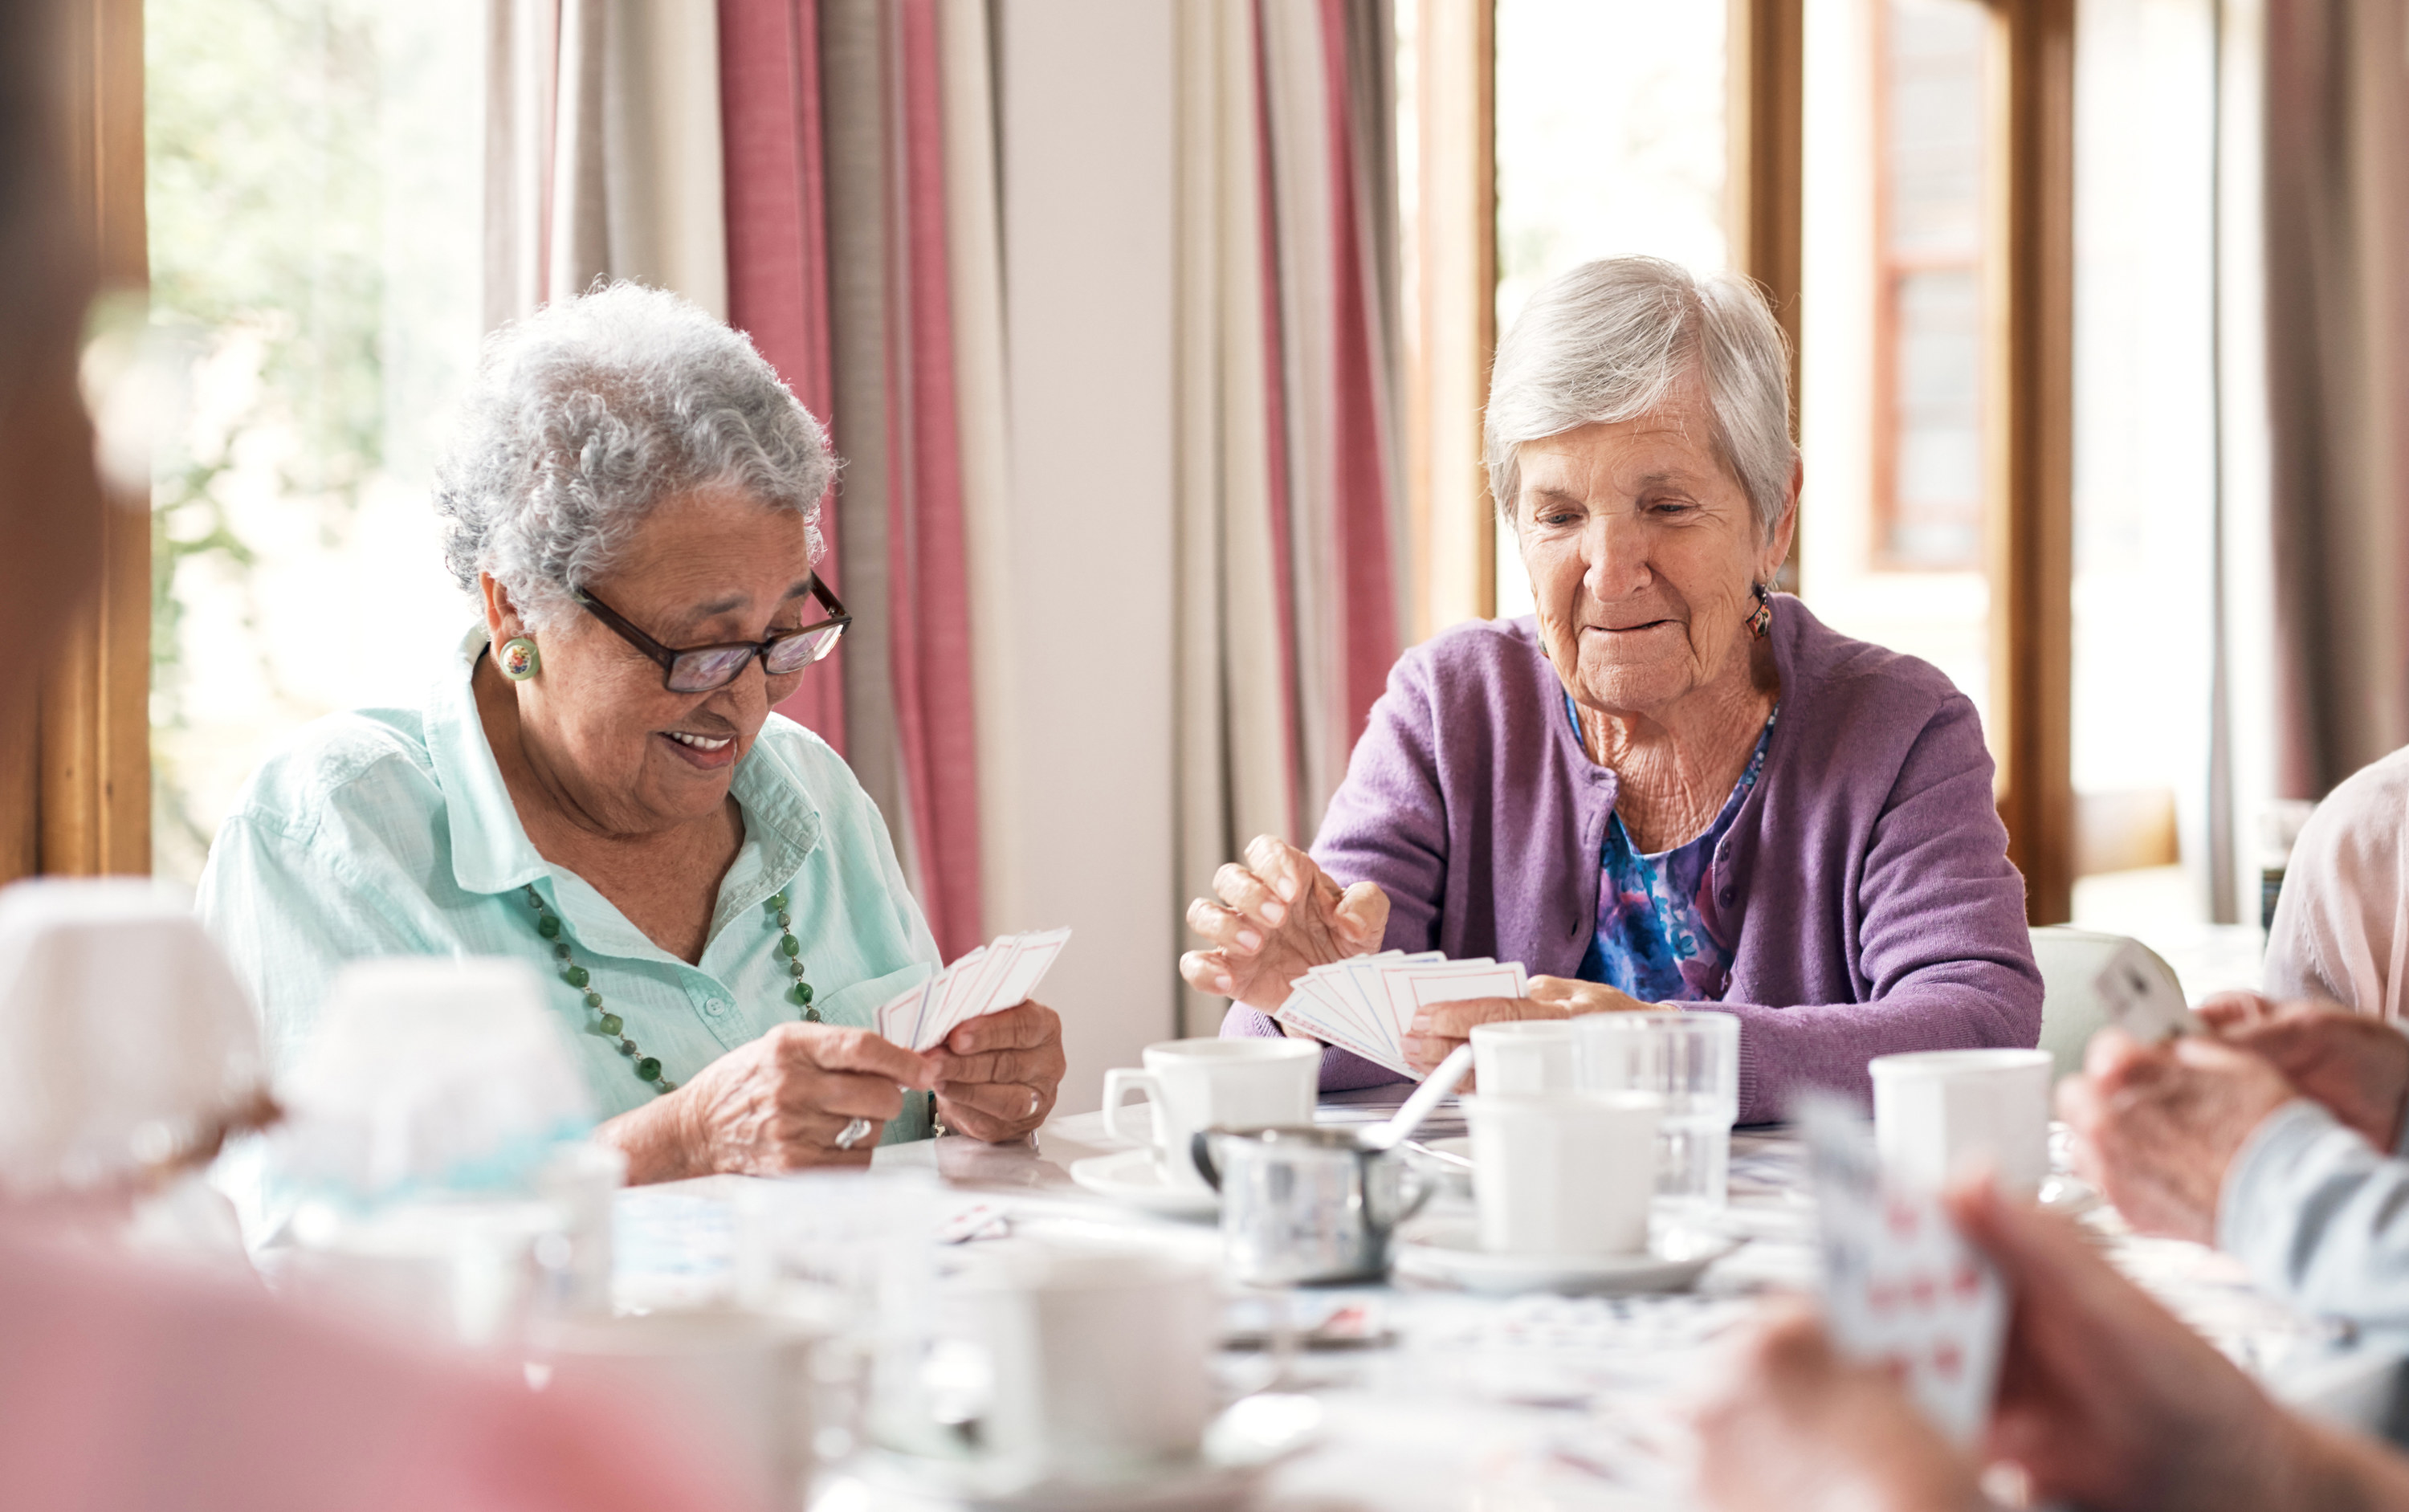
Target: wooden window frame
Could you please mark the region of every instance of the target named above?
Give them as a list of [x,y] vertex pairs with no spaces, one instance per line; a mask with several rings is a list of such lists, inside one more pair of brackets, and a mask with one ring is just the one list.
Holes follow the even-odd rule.
[[[151,582],[150,502],[146,492],[131,497],[112,493],[104,515],[101,583],[72,615],[29,725],[0,732],[0,881],[33,874],[147,873],[151,871],[150,647]],[[138,291],[147,285],[141,0],[89,0],[68,9],[65,34],[70,185],[94,238],[101,284],[106,292]]]
[[1417,7],[1415,111],[1418,169],[1414,243],[1418,270],[1416,299],[1406,314],[1413,361],[1406,382],[1407,516],[1415,543],[1409,634],[1417,641],[1462,620],[1493,617],[1496,612],[1495,516],[1481,462],[1481,420],[1497,335],[1495,314],[1497,277],[1494,74],[1494,0],[1406,0]]
[[[1894,253],[1891,248],[1894,210],[1890,153],[1891,99],[1889,0],[1868,0],[1873,87],[1870,100],[1875,266],[1870,384],[1872,389],[1868,562],[1878,572],[1983,572],[1987,540],[1978,541],[1973,561],[1930,564],[1898,556],[1892,547],[1898,517],[1898,455],[1899,422],[1898,303],[1901,283],[1911,274],[1940,271],[1969,271],[1981,295],[1987,295],[1986,269],[1999,253],[1988,218],[1994,208],[1986,202],[1972,257]],[[1993,510],[1986,461],[1979,463],[1976,507],[1986,523]],[[1992,418],[1988,398],[1993,375],[1986,367],[1977,373],[1976,407],[1987,425]],[[1987,173],[1998,146],[1986,134],[1995,126],[1985,97],[1983,170]]]
[[1998,760],[1997,802],[2009,834],[2009,855],[2027,881],[2028,920],[2039,925],[2070,918],[2076,844],[2071,763],[2071,652],[2074,209],[2074,0],[1990,0],[1993,37],[1988,107],[1991,114],[1990,213],[1996,255],[1986,259],[1986,468],[1988,576],[1992,586],[1990,745]]

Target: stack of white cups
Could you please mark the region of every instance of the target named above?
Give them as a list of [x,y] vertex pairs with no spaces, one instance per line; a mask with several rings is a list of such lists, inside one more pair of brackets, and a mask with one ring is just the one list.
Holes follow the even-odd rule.
[[1647,1249],[1662,1099],[1642,1091],[1590,1092],[1577,1087],[1575,1025],[1562,1019],[1482,1024],[1471,1032],[1478,1091],[1463,1098],[1471,1138],[1480,1246],[1490,1253],[1539,1257],[1591,1257],[1638,1253]]

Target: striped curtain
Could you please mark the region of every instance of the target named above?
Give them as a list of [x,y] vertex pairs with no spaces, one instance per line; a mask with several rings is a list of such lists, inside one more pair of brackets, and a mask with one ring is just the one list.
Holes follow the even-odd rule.
[[[1178,785],[1180,898],[1206,893],[1214,869],[1257,833],[1310,838],[1401,646],[1404,531],[1396,417],[1397,236],[1393,165],[1392,13],[1387,0],[1181,0],[1180,17],[1178,353]],[[1190,1026],[1206,1025],[1202,1000],[1189,1004]]]
[[487,0],[483,298],[487,329],[583,291],[598,278],[630,279],[674,290],[723,318],[728,313],[728,257],[722,198],[719,49],[710,7],[660,7],[648,0]]
[[781,707],[840,748],[887,817],[939,944],[951,957],[984,937],[980,761],[973,617],[994,594],[992,541],[1003,502],[1001,291],[987,9],[981,0],[719,0],[730,322],[747,332],[830,429],[844,466],[828,522],[834,545],[829,575],[857,618],[844,648]]

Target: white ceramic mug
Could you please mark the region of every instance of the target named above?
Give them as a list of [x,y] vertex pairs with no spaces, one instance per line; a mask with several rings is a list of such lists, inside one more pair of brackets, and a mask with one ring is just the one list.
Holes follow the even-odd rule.
[[1587,1256],[1637,1253],[1648,1247],[1650,1209],[1656,1184],[1656,1137],[1663,1100],[1649,1093],[1554,1093],[1526,1097],[1503,1096],[1483,1092],[1462,1099],[1469,1124],[1481,1248],[1493,1253],[1556,1256]]
[[1576,1090],[1576,1035],[1571,1019],[1503,1020],[1474,1026],[1470,1034],[1478,1092],[1488,1095],[1530,1096]]
[[532,1332],[526,1370],[529,1386],[539,1390],[574,1390],[585,1403],[640,1404],[648,1431],[683,1447],[681,1457],[715,1463],[753,1492],[761,1505],[792,1505],[813,1467],[814,1434],[812,1351],[818,1337],[789,1320],[724,1309],[552,1321]]
[[[1229,1039],[1176,1040],[1147,1046],[1143,1053],[1144,1071],[1119,1067],[1107,1072],[1103,1094],[1105,1128],[1115,1137],[1150,1145],[1165,1182],[1188,1188],[1208,1189],[1190,1155],[1193,1134],[1209,1128],[1249,1129],[1311,1124],[1318,1090],[1320,1045],[1305,1039]],[[1148,1097],[1149,1126],[1143,1135],[1125,1130],[1123,1116],[1127,1093],[1143,1088]]]
[[[1204,1267],[1145,1250],[1001,1246],[966,1257],[964,1271],[945,1284],[937,1302],[934,1335],[916,1380],[883,1396],[881,1441],[908,1454],[954,1462],[969,1476],[962,1489],[1000,1492],[1050,1478],[1120,1478],[1193,1461],[1215,1404],[1209,1363],[1218,1307],[1211,1273]],[[965,1462],[963,1444],[976,1446]]]
[[1937,1188],[1971,1159],[1990,1160],[2002,1190],[2029,1196],[2047,1175],[2053,1058],[2040,1049],[1971,1049],[1897,1054],[1873,1058],[1868,1065],[1874,1090],[1877,1146],[1886,1174],[1913,1185]]

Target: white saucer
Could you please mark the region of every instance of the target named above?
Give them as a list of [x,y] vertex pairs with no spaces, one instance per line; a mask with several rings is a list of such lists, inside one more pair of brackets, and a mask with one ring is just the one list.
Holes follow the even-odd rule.
[[[877,1451],[857,1462],[858,1485],[870,1493],[865,1500],[881,1512],[918,1512],[921,1508],[988,1512],[1222,1512],[1248,1505],[1266,1471],[1320,1438],[1322,1410],[1317,1400],[1300,1395],[1263,1393],[1239,1399],[1206,1426],[1201,1453],[1184,1462],[1130,1474],[1087,1478],[1056,1477],[1011,1488],[981,1484],[982,1473],[973,1466],[925,1461]],[[824,1508],[845,1501],[824,1496],[816,1505]]]
[[1395,1255],[1397,1274],[1449,1285],[1469,1291],[1496,1294],[1543,1290],[1570,1294],[1624,1294],[1680,1290],[1691,1286],[1709,1264],[1738,1247],[1740,1239],[1698,1230],[1677,1229],[1656,1236],[1647,1253],[1613,1256],[1546,1256],[1493,1254],[1481,1249],[1473,1222],[1431,1224],[1402,1238]]
[[1161,1173],[1150,1148],[1142,1147],[1074,1161],[1067,1171],[1074,1182],[1091,1192],[1157,1214],[1186,1217],[1211,1217],[1219,1215],[1219,1195],[1211,1190],[1171,1185]]

